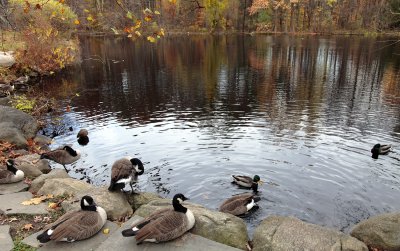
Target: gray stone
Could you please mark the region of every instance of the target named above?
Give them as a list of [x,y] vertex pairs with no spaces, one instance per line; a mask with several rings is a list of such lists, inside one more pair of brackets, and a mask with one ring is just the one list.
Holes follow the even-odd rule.
[[11,106],[11,98],[7,96],[8,97],[4,97],[0,98],[0,105],[5,106]]
[[33,180],[29,189],[30,192],[33,193],[37,193],[44,184],[46,179],[63,178],[68,178],[70,177],[64,169],[53,169],[47,174],[43,174],[39,176],[34,180]]
[[32,194],[29,192],[20,192],[18,193],[0,195],[0,210],[4,212],[4,214],[8,215],[15,214],[30,214],[28,215],[44,214],[48,213],[46,209],[47,209],[47,203],[41,203],[37,205],[22,205],[21,203],[24,201],[30,200],[32,198]]
[[10,226],[8,225],[0,225],[0,250],[3,251],[8,251],[12,250],[14,246],[13,241],[9,233],[10,231]]
[[153,251],[184,251],[188,250],[193,251],[205,251],[203,250],[212,251],[234,251],[240,249],[233,248],[207,239],[200,236],[189,233],[185,234],[179,238],[168,242],[153,244],[155,243],[144,243],[139,246],[136,243],[134,237],[122,237],[121,231],[131,226],[133,222],[136,222],[142,219],[141,217],[135,216],[123,225],[119,231],[117,231],[113,234],[96,249],[96,251],[107,251],[115,249],[117,245],[118,251],[136,251],[140,250]]
[[156,194],[147,192],[142,192],[138,194],[127,194],[129,203],[131,204],[132,208],[134,211],[138,209],[141,206],[147,204],[152,201],[154,200],[161,199],[162,197]]
[[93,186],[83,181],[78,180],[71,178],[55,178],[53,179],[47,179],[37,193],[43,195],[49,194],[53,194],[54,196],[71,195],[75,195],[79,193],[79,192],[83,192],[91,190]]
[[97,187],[87,190],[76,193],[75,197],[71,199],[65,201],[61,204],[64,210],[68,211],[71,210],[79,209],[80,205],[80,199],[85,195],[89,195],[94,198],[95,203],[106,210],[108,219],[113,220],[122,220],[132,215],[133,211],[129,203],[128,203],[126,195],[124,193],[114,192],[109,192],[107,187]]
[[27,191],[29,187],[24,181],[21,181],[19,182],[7,184],[0,184],[0,195],[6,194],[15,193],[23,191]]
[[375,216],[361,222],[356,225],[352,230],[350,234],[354,237],[362,241],[371,247],[376,248],[380,250],[384,250],[391,251],[400,250],[400,212],[393,213],[389,213]]
[[36,136],[33,140],[40,146],[46,145],[50,145],[52,142],[52,138],[42,135],[36,135]]
[[15,163],[17,168],[25,172],[25,177],[37,177],[43,174],[43,173],[47,173],[51,171],[51,168],[47,160],[41,159],[43,160],[40,160],[40,156],[37,154],[29,154],[31,155],[27,155],[21,156],[15,159]]
[[[27,237],[22,242],[28,245],[39,249],[40,251],[51,250],[51,251],[56,250],[60,251],[67,250],[69,251],[94,250],[105,240],[115,232],[119,230],[119,226],[115,223],[107,221],[105,225],[97,234],[92,237],[88,239],[75,242],[71,243],[63,242],[55,242],[51,241],[43,244],[36,240],[36,237],[43,232],[42,231],[38,232]],[[103,229],[109,229],[109,234],[104,234]]]
[[355,238],[338,231],[324,227],[304,222],[298,219],[292,217],[274,216],[268,216],[255,230],[253,240],[253,251],[266,250],[282,251],[291,250],[302,250],[339,251],[343,250],[352,251],[369,251],[366,245]]
[[27,141],[25,140],[35,137],[39,127],[36,121],[32,116],[12,107],[4,106],[0,106],[0,140],[7,141],[11,143],[15,144],[19,147],[27,147]]
[[[248,239],[247,228],[243,220],[235,216],[228,214],[207,209],[199,205],[184,202],[184,205],[188,207],[194,214],[196,221],[194,228],[190,232],[196,235],[199,235],[208,239],[230,246],[241,249],[246,249]],[[159,200],[154,200],[145,205],[141,206],[138,210],[135,211],[135,215],[146,217],[156,210],[167,207],[172,208],[172,201],[169,199],[157,199]]]

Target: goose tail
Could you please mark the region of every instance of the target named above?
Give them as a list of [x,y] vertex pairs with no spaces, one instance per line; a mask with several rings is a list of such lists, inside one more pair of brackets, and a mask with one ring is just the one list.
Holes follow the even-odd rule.
[[113,181],[112,180],[108,189],[110,191],[114,191],[123,189],[125,187],[125,183],[117,183]]
[[48,231],[45,231],[41,234],[37,236],[37,240],[41,243],[45,243],[50,241],[51,240],[51,236],[48,232],[51,230],[46,230]]

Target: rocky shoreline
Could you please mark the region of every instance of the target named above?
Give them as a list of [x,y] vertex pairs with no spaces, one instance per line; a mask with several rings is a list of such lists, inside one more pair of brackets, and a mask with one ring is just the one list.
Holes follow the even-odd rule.
[[[201,237],[187,238],[183,237],[172,242],[181,242],[192,245],[195,240],[202,244],[203,238],[226,245],[219,247],[227,250],[231,247],[243,250],[353,250],[400,250],[400,212],[384,214],[372,217],[357,224],[349,234],[332,229],[304,222],[293,217],[275,216],[270,216],[263,220],[255,230],[252,240],[250,240],[245,222],[241,218],[228,214],[208,209],[200,205],[185,202],[186,206],[192,210],[196,219],[195,227],[191,230],[189,235]],[[26,214],[30,210],[30,214],[37,214],[48,213],[45,206],[39,204],[30,208],[15,202],[16,198],[23,200],[35,196],[52,194],[54,196],[65,197],[61,204],[62,209],[66,212],[79,208],[79,200],[83,195],[90,194],[98,204],[106,210],[109,221],[117,221],[122,222],[147,216],[155,210],[171,206],[171,200],[163,198],[155,194],[145,192],[138,194],[131,194],[116,192],[109,192],[106,187],[97,187],[80,180],[73,179],[62,169],[52,169],[46,160],[37,161],[40,155],[30,153],[24,150],[32,139],[43,149],[48,149],[51,139],[37,134],[39,128],[34,118],[27,114],[14,108],[0,105],[0,141],[12,143],[22,150],[17,150],[21,156],[15,158],[17,167],[25,172],[26,176],[34,180],[28,185],[23,182],[4,185],[0,183],[0,213],[8,215],[21,213]],[[5,232],[10,231],[8,227],[0,225],[0,240]],[[12,250],[9,246],[5,249],[0,245],[1,250]],[[118,238],[117,232],[114,238]],[[28,240],[26,244],[32,244]],[[6,153],[2,152],[3,158]],[[19,212],[18,206],[22,208]]]

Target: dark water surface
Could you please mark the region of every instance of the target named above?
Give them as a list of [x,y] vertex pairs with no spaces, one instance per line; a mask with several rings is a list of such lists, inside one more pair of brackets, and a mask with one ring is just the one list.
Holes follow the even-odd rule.
[[[215,210],[223,200],[234,194],[244,191],[231,184],[231,174],[259,175],[266,182],[260,189],[262,198],[259,210],[245,219],[250,232],[268,215],[291,215],[301,219],[347,232],[356,223],[373,215],[400,210],[400,45],[389,38],[334,37],[245,36],[177,36],[164,38],[156,44],[112,37],[81,37],[82,55],[83,60],[80,67],[57,79],[50,80],[41,87],[71,106],[71,110],[63,118],[66,128],[72,126],[75,130],[56,137],[54,147],[68,142],[83,152],[83,157],[72,167],[72,175],[97,185],[108,184],[111,165],[117,159],[127,155],[138,157],[145,163],[145,174],[139,177],[138,190],[155,192],[168,198],[181,191],[193,201]],[[377,142],[394,144],[394,151],[376,160],[371,158],[370,149]],[[76,144],[76,134],[80,127],[89,129],[90,143],[83,147]]]

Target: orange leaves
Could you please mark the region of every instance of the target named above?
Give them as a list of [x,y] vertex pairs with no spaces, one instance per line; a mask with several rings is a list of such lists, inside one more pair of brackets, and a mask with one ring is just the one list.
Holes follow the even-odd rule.
[[80,23],[81,22],[77,19],[75,19],[74,22],[75,25],[79,25]]
[[50,199],[54,198],[54,196],[50,194],[42,196],[39,197],[36,197],[26,201],[21,202],[22,205],[36,205],[41,203],[48,199]]
[[147,36],[147,40],[152,43],[153,43],[157,40],[152,36]]
[[27,231],[28,231],[32,229],[33,229],[33,225],[29,223],[30,224],[25,224],[23,228],[21,229]]
[[59,0],[59,3],[64,4],[65,0]]

